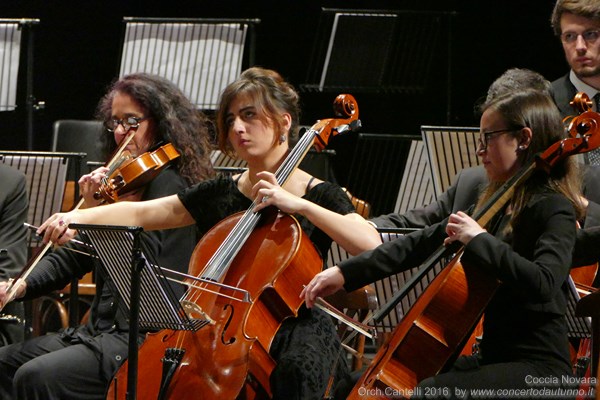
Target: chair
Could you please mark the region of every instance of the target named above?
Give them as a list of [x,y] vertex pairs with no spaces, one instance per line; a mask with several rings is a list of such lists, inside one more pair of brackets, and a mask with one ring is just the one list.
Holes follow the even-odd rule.
[[[95,168],[89,166],[95,164],[104,165],[102,153],[99,144],[99,139],[104,131],[104,127],[101,121],[91,120],[61,119],[53,122],[52,151],[77,151],[87,154],[81,161],[80,169],[81,173],[87,173]],[[70,325],[80,323],[79,313],[73,311],[69,315],[66,310],[66,305],[73,304],[78,304],[80,308],[88,308],[91,300],[95,293],[95,286],[91,273],[81,279],[75,287],[73,282],[64,289],[42,300],[43,304],[53,303],[60,316],[70,315]],[[67,179],[62,211],[69,211],[77,200],[78,194],[77,182],[80,175],[70,174]],[[43,334],[47,330],[52,328],[49,324],[50,316],[55,314],[49,312],[49,308],[39,317],[38,326],[34,326],[34,333]],[[60,327],[65,327],[64,318]]]
[[104,130],[102,122],[94,120],[82,120],[66,119],[54,121],[53,128],[51,151],[86,153],[86,156],[82,162],[93,161],[103,161],[103,159],[100,148],[98,144],[100,136]]
[[[33,301],[32,308],[32,314],[34,317],[32,321],[32,336],[39,336],[75,325],[86,323],[89,316],[89,311],[96,289],[92,273],[87,273],[82,279],[78,281],[77,288],[77,296],[75,300],[71,287],[72,283],[60,290],[56,291],[49,295],[42,296]],[[76,318],[71,305],[75,301],[77,302],[78,308]]]
[[[52,141],[51,150],[55,151],[86,153],[80,161],[79,171],[83,174],[91,171],[88,163],[99,163],[103,159],[99,145],[99,139],[104,129],[102,122],[94,120],[83,120],[66,119],[55,121],[53,125]],[[67,177],[67,181],[64,196],[64,200],[62,211],[70,211],[69,205],[74,204],[77,199],[77,190],[76,183],[80,176],[70,172]]]

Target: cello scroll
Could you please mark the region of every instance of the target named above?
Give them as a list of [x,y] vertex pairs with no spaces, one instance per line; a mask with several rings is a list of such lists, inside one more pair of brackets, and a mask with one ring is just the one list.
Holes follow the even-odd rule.
[[361,124],[358,118],[359,112],[357,103],[353,96],[349,94],[341,94],[336,97],[333,107],[335,115],[339,118],[330,118],[317,121],[310,129],[316,133],[316,139],[314,145],[318,151],[323,150],[328,144],[331,137],[349,130],[354,131],[360,128]]

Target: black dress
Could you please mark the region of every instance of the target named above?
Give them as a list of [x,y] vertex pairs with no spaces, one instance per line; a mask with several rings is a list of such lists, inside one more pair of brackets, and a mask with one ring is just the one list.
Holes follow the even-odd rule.
[[[338,336],[330,317],[315,309],[309,310],[302,307],[297,318],[287,319],[277,333],[271,346],[270,353],[277,365],[270,378],[274,399],[322,399],[332,368],[338,358],[340,346]],[[238,190],[237,183],[230,177],[220,177],[213,180],[202,182],[178,194],[182,202],[197,222],[200,232],[204,233],[226,217],[240,211],[245,211],[253,203]],[[304,198],[330,210],[343,214],[354,212],[354,208],[346,195],[338,185],[324,182],[306,190]],[[331,239],[306,219],[298,217],[301,227],[315,245],[322,255],[326,255],[331,243]],[[336,379],[346,378],[347,370],[346,361],[342,360],[337,363]]]

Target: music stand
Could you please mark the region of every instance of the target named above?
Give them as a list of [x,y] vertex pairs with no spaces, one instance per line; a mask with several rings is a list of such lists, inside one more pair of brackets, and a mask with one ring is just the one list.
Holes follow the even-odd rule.
[[[27,179],[29,208],[28,215],[28,222],[33,225],[38,226],[53,214],[61,211],[67,175],[71,171],[74,176],[79,176],[80,171],[80,160],[85,157],[85,153],[36,152],[24,151],[0,150],[0,163],[6,164],[23,172]],[[28,247],[33,248],[38,246],[37,239],[30,236],[28,240]],[[75,184],[75,199],[78,199],[78,186]]]
[[436,198],[444,192],[450,187],[452,179],[463,169],[476,166],[481,164],[480,160],[477,156],[477,150],[479,134],[479,128],[473,127],[429,126],[421,126],[422,139],[427,149],[433,182],[433,185]]
[[357,144],[352,158],[353,162],[349,169],[346,187],[355,196],[371,204],[371,215],[379,215],[392,212],[397,201],[398,193],[401,182],[399,178],[403,176],[405,170],[412,166],[406,163],[411,149],[411,142],[417,136],[411,136],[387,134],[358,133],[357,138]]
[[27,148],[31,150],[33,146],[33,112],[43,107],[42,102],[37,103],[33,91],[33,55],[34,33],[33,27],[39,23],[40,19],[32,19],[23,18],[19,19],[0,19],[0,111],[12,111],[16,109],[17,105],[17,88],[19,65],[21,49],[21,41],[22,31],[27,39],[27,43],[26,47],[27,51],[25,58],[26,70],[26,100],[27,122]]
[[254,63],[254,26],[259,23],[260,19],[189,19],[167,18],[147,18],[125,17],[121,61],[119,71],[119,77],[136,72],[146,72],[159,75],[174,82],[199,109],[212,110],[217,109],[219,96],[224,87],[237,78],[241,70],[247,31],[250,43],[248,59],[251,67]]
[[150,330],[168,329],[196,331],[210,321],[189,318],[180,303],[160,266],[153,260],[149,251],[143,251],[144,244],[141,239],[142,227],[135,227],[77,224],[70,224],[69,228],[77,230],[83,241],[89,245],[100,261],[101,267],[114,284],[120,301],[119,306],[129,317],[128,368],[127,399],[136,399],[138,354],[137,338],[140,327]]
[[[299,86],[305,91],[342,91],[388,93],[422,94],[432,83],[432,74],[439,78],[447,93],[448,116],[450,111],[450,97],[452,25],[451,20],[455,13],[400,10],[378,10],[322,8],[315,36],[313,51],[307,71],[306,83]],[[439,65],[446,67],[445,73],[437,74],[431,72]]]

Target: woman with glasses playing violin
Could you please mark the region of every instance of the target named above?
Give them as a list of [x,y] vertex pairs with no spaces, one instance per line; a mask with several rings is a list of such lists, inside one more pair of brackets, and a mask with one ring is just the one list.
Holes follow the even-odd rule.
[[[505,207],[483,228],[465,212],[453,213],[443,221],[345,261],[316,275],[304,290],[306,304],[311,307],[318,296],[325,296],[343,288],[350,291],[389,275],[418,266],[442,244],[458,243],[464,246],[460,264],[484,271],[501,284],[484,310],[484,327],[479,356],[460,357],[450,371],[423,380],[420,384],[420,394],[427,398],[507,398],[509,393],[499,390],[538,390],[534,394],[521,392],[523,398],[533,398],[544,389],[560,390],[563,385],[563,377],[572,375],[565,317],[568,291],[567,280],[571,264],[571,252],[575,243],[577,216],[582,213],[575,160],[567,159],[557,163],[548,175],[538,170],[517,188]],[[558,110],[549,97],[538,92],[524,91],[502,96],[483,105],[478,152],[490,182],[478,200],[476,211],[505,183],[544,150],[564,136],[564,130]],[[476,396],[477,389],[488,389],[487,395]],[[469,286],[481,287],[475,279]]]
[[[83,325],[54,334],[38,337],[2,349],[0,353],[0,399],[103,399],[109,380],[128,356],[128,321],[111,290],[112,283],[97,269],[96,274],[96,293],[91,307],[88,321]],[[129,201],[154,199],[173,194],[212,175],[210,162],[209,131],[206,120],[176,86],[163,78],[147,74],[135,74],[124,77],[113,84],[98,106],[97,117],[105,122],[106,131],[100,139],[107,160],[128,134],[134,134],[126,149],[135,157],[170,142],[181,156],[163,169],[160,174],[139,190],[127,196]],[[31,299],[64,287],[75,277],[80,278],[95,267],[91,257],[68,251],[68,245],[43,257],[22,285],[18,287],[17,298]],[[187,272],[188,261],[197,241],[196,230],[192,227],[144,233],[144,239],[153,251],[159,264]],[[109,168],[102,167],[81,178],[79,182],[82,195],[89,206],[98,205],[99,200],[94,196]],[[0,289],[5,293],[5,284]]]

